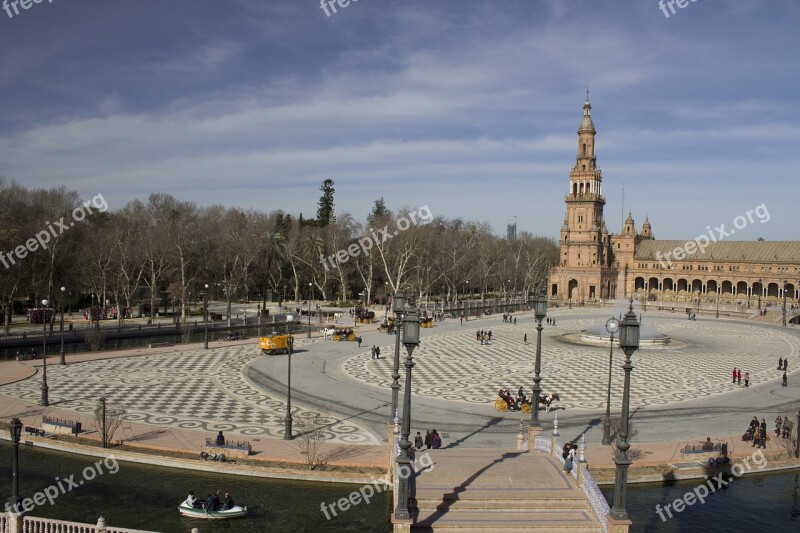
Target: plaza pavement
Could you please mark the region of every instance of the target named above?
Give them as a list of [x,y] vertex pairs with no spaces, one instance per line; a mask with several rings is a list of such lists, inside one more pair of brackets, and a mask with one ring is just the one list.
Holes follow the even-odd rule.
[[[250,440],[259,457],[304,463],[299,443],[282,441],[287,356],[261,357],[253,339],[236,343],[213,342],[211,351],[186,346],[71,356],[65,368],[49,357],[48,371],[51,405],[46,414],[84,420],[84,427],[94,427],[92,411],[100,395],[129,405],[129,416],[118,438],[146,447],[199,451],[206,438],[222,428],[230,438]],[[631,409],[638,434],[633,449],[639,452],[637,462],[655,464],[680,460],[679,447],[710,438],[728,439],[735,453],[750,450],[738,439],[753,414],[770,421],[797,405],[800,388],[799,332],[757,323],[700,318],[693,323],[680,316],[657,312],[645,314],[645,321],[688,342],[692,350],[643,350],[634,354]],[[531,314],[519,314],[517,326],[503,324],[500,315],[468,320],[462,327],[456,319],[422,330],[422,344],[414,353],[413,432],[435,426],[444,437],[444,446],[513,448],[520,419],[529,418],[519,413],[497,413],[492,406],[499,386],[530,389],[535,345],[535,327]],[[394,337],[376,331],[377,324],[359,328],[365,344],[359,349],[355,343],[299,339],[292,361],[293,409],[296,418],[322,416],[329,420],[327,450],[349,450],[332,463],[359,465],[383,465],[390,396],[387,386]],[[611,310],[570,310],[562,308],[550,310],[558,325],[545,326],[542,363],[542,385],[545,392],[558,391],[562,398],[558,411],[563,441],[586,435],[588,461],[595,467],[611,465],[611,448],[600,446],[608,359],[607,349],[575,346],[561,341],[561,335],[590,323],[602,324]],[[26,424],[38,425],[44,410],[35,404],[40,395],[38,373],[42,361],[0,362],[0,417],[22,416]],[[733,365],[750,371],[753,385],[747,390],[728,384]],[[789,388],[782,388],[776,366],[779,355],[790,359]],[[493,329],[493,344],[484,347],[475,341],[476,329]],[[540,416],[545,431],[550,432],[555,411]],[[620,380],[621,353],[615,349],[615,384]],[[381,346],[382,358],[374,362],[369,355],[372,344]],[[780,445],[773,440],[768,445],[774,452]],[[619,412],[617,397],[612,410]],[[527,332],[529,345],[521,342]]]

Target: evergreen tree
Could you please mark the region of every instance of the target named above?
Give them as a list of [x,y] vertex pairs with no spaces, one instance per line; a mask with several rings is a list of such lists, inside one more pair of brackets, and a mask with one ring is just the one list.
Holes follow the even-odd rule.
[[319,227],[324,227],[331,223],[334,219],[334,196],[335,190],[333,186],[334,182],[330,179],[326,179],[322,184],[320,188],[323,194],[318,202],[317,221]]

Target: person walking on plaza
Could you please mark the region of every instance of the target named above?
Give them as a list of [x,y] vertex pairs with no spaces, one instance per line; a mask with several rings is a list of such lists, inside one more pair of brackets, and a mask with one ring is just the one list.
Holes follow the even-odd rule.
[[736,383],[737,373],[737,369],[735,366],[732,372],[732,379],[733,379],[732,383],[734,384]]
[[769,438],[767,432],[767,426],[766,422],[764,418],[762,418],[761,423],[759,427],[761,438],[761,447],[766,448],[766,440]]
[[491,341],[492,335],[492,333],[490,329],[487,334],[487,337],[488,341]]
[[528,344],[527,339],[527,334],[525,334],[524,337],[524,344],[526,345]]
[[356,340],[359,348],[360,348],[362,343],[362,339],[361,336],[358,336]]
[[737,384],[740,385],[741,385],[742,376],[741,373],[740,369],[738,369],[736,379],[737,377]]
[[787,387],[787,373],[784,371],[782,378],[782,387]]
[[421,449],[423,445],[423,440],[419,431],[418,431],[414,439],[414,445],[417,450]]
[[376,359],[379,359],[380,357],[380,348],[376,346],[375,349],[375,355]]
[[788,370],[788,358],[786,359],[784,359],[783,366],[783,370],[786,371]]
[[426,449],[430,449],[432,444],[432,437],[431,430],[426,430],[426,435],[424,439],[424,444],[426,448]]
[[783,369],[783,358],[781,357],[779,357],[778,367],[777,368],[779,371]]
[[744,377],[745,384],[745,388],[749,388],[749,384],[750,376],[749,372],[745,372]]

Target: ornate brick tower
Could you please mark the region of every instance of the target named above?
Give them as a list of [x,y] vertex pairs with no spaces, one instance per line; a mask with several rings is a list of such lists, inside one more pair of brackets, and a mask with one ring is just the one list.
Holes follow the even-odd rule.
[[551,270],[550,277],[549,297],[558,301],[582,304],[614,297],[617,274],[612,265],[610,238],[603,217],[605,199],[602,194],[602,172],[596,165],[595,146],[596,131],[591,115],[591,106],[587,89],[587,97],[583,107],[583,116],[578,131],[578,155],[570,173],[569,191],[565,198],[567,210],[560,236],[560,256],[559,265]]

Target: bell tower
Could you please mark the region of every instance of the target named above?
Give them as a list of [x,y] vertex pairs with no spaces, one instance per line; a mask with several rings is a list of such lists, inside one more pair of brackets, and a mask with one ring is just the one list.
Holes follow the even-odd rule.
[[566,206],[566,216],[560,234],[560,252],[559,265],[551,270],[549,296],[558,300],[582,303],[615,297],[616,269],[612,267],[611,239],[604,222],[603,211],[606,201],[602,193],[602,174],[596,163],[595,141],[596,131],[591,115],[591,106],[588,89],[583,107],[583,115],[578,130],[578,150],[575,163],[570,172],[568,193],[564,198]]

